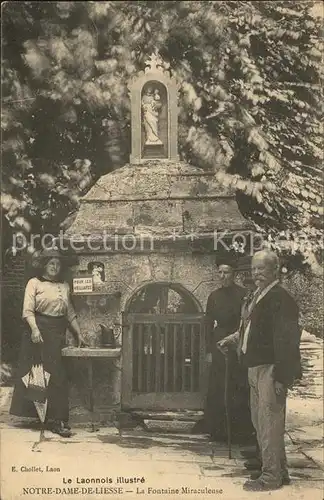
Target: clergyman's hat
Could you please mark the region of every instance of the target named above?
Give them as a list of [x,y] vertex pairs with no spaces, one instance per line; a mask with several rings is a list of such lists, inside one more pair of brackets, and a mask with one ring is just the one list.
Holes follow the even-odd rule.
[[237,255],[234,251],[230,250],[229,251],[225,251],[220,253],[221,254],[216,255],[216,264],[218,267],[222,265],[226,265],[232,268],[232,269],[236,269],[238,265],[238,257]]

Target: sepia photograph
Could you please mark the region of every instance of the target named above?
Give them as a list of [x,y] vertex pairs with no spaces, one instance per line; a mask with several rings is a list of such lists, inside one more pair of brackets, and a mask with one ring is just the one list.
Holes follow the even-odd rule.
[[1,114],[1,288],[0,499],[163,500],[241,500],[269,498],[276,500],[324,500],[323,340],[324,300],[323,271],[323,148],[324,4],[321,0],[117,1],[6,1],[2,3]]

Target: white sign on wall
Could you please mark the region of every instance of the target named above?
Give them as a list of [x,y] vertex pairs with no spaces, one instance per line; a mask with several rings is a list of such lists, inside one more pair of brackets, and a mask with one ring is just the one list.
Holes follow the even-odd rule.
[[93,292],[93,280],[92,275],[87,276],[77,277],[73,278],[73,293],[89,293]]

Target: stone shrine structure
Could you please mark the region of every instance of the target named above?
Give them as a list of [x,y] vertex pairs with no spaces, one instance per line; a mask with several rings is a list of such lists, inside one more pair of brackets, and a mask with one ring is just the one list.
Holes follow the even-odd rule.
[[[203,320],[208,294],[219,286],[216,265],[215,234],[226,232],[228,242],[234,234],[250,231],[250,226],[238,210],[234,193],[217,182],[214,175],[180,161],[178,157],[177,119],[178,115],[177,96],[179,85],[155,54],[148,62],[145,71],[134,77],[129,85],[132,113],[132,150],[129,164],[100,178],[82,199],[78,214],[65,236],[78,242],[79,265],[73,270],[74,278],[92,279],[91,291],[75,291],[73,298],[82,332],[93,349],[101,347],[103,330],[112,332],[120,349],[114,359],[100,358],[94,367],[96,418],[103,418],[113,407],[128,410],[155,410],[202,409],[205,387],[205,353]],[[71,407],[78,406],[74,413],[83,413],[87,405],[81,389],[85,382],[84,359],[73,360],[73,389],[71,397]],[[242,274],[247,269],[242,261]]]
[[130,95],[132,107],[131,117],[132,137],[132,151],[130,159],[131,164],[137,164],[147,160],[157,158],[171,161],[175,161],[179,160],[178,153],[178,109],[177,104],[178,84],[175,79],[171,77],[169,71],[164,68],[162,60],[154,53],[146,63],[145,71],[133,77],[129,85]]

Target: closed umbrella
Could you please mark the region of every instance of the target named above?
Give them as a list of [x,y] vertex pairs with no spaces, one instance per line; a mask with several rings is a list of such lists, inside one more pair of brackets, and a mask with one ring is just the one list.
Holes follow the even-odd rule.
[[37,449],[38,444],[44,440],[45,423],[48,403],[47,391],[50,378],[50,374],[45,370],[40,356],[37,356],[37,351],[42,348],[35,345],[35,358],[39,357],[39,359],[34,359],[34,362],[29,372],[22,377],[23,382],[26,387],[27,391],[26,397],[34,403],[38,415],[41,423],[41,429],[39,441],[33,445],[33,450]]

